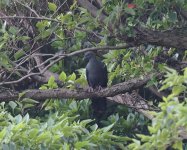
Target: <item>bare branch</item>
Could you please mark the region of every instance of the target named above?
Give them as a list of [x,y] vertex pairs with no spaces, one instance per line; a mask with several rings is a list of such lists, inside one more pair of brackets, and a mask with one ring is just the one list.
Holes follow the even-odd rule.
[[39,16],[36,12],[36,11],[31,8],[27,5],[22,3],[17,0],[16,1],[17,3],[23,6],[35,14],[36,17],[40,17]]
[[122,46],[109,46],[99,47],[87,48],[73,52],[69,54],[60,54],[63,56],[61,56],[57,59],[52,62],[47,66],[45,67],[43,71],[45,72],[45,70],[46,70],[59,61],[66,57],[70,57],[76,55],[87,52],[87,51],[91,51],[106,50],[116,50],[128,48],[133,46],[129,45],[124,45]]
[[42,20],[46,20],[55,22],[60,23],[61,23],[61,22],[55,19],[44,17],[33,17],[19,16],[2,16],[4,17],[0,17],[0,19],[29,19]]
[[147,110],[154,111],[159,111],[159,109],[157,107],[149,105],[136,91],[133,91],[130,95],[128,92],[124,94],[120,94],[113,97],[108,97],[107,99],[114,101],[118,103],[123,104],[129,107],[142,114],[147,118],[151,120],[154,118],[152,114],[147,111]]
[[56,14],[61,8],[66,2],[67,4],[67,0],[65,0],[58,8],[53,14],[51,17],[54,17]]
[[[108,46],[100,47],[94,48],[96,47],[91,48],[87,48],[73,52],[68,54],[62,54],[53,56],[55,57],[50,58],[50,60],[54,59],[54,61],[53,61],[47,66],[40,71],[41,72],[36,73],[32,73],[28,74],[17,80],[13,81],[5,82],[1,82],[0,85],[5,85],[18,83],[29,77],[37,75],[41,75],[47,71],[50,67],[59,61],[66,57],[70,57],[76,55],[89,51],[105,50],[115,50],[127,48],[132,46],[130,45],[124,45],[122,46]],[[36,66],[32,69],[30,71],[43,65],[49,61],[49,59],[40,64]]]

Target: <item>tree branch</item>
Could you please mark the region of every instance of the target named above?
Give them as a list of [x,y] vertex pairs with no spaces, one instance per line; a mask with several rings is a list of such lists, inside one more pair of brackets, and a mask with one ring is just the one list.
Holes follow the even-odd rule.
[[39,16],[36,12],[36,11],[31,8],[26,4],[22,4],[24,3],[17,1],[19,0],[16,0],[17,3],[23,6],[29,10],[33,13],[34,13],[36,17],[40,17]]
[[61,23],[61,22],[55,19],[44,17],[34,17],[20,16],[2,16],[4,17],[0,17],[0,19],[29,19],[42,20],[46,20],[55,22],[60,23]]
[[[141,44],[147,43],[158,46],[174,47],[175,48],[182,49],[186,49],[187,47],[187,32],[186,28],[177,29],[166,31],[155,31],[144,28],[140,26],[133,27],[136,32],[136,38],[130,40],[130,42],[139,43],[143,43]],[[88,1],[80,0],[78,0],[78,3],[83,7],[88,10],[88,11],[93,17],[97,17],[99,22],[102,23],[103,23],[107,16],[101,13],[99,15],[98,12],[99,10]],[[125,41],[127,43],[129,43],[128,38],[126,35],[114,35],[118,38]],[[112,32],[112,26],[109,22],[108,27],[109,31]],[[181,11],[181,13],[183,12],[183,16],[186,16],[186,12],[183,11]]]
[[31,73],[26,75],[19,79],[14,81],[2,82],[0,82],[0,85],[5,85],[18,83],[29,77],[37,75],[40,75],[44,73],[53,65],[61,60],[66,57],[71,57],[75,55],[76,55],[89,51],[106,50],[115,50],[122,49],[130,47],[133,47],[130,45],[124,45],[120,46],[107,46],[99,47],[87,48],[76,51],[68,54],[64,54],[56,55],[53,57],[43,62],[43,63],[36,66],[32,69],[30,71],[34,70],[34,69],[39,67],[43,65],[49,61],[49,60],[53,60],[53,61],[39,72],[35,73]]
[[[61,89],[56,89],[38,90],[32,90],[24,91],[24,96],[21,98],[31,98],[37,100],[45,100],[51,98],[55,98],[59,99],[64,98],[70,98],[81,99],[97,97],[112,97],[116,95],[124,93],[130,91],[134,90],[146,84],[153,76],[154,75],[147,75],[149,76],[145,76],[144,79],[140,78],[137,78],[130,80],[127,82],[120,83],[107,88],[100,90],[102,91],[88,92],[84,90],[72,90],[63,88]],[[17,92],[9,92],[9,94],[3,92],[1,93],[0,94],[0,101],[7,101],[14,100],[19,98]],[[161,75],[159,74],[155,75],[157,76],[157,77]]]
[[137,35],[137,40],[142,43],[148,43],[154,45],[161,46],[172,47],[180,49],[186,49],[187,47],[187,28],[180,28],[171,30],[163,31],[155,31],[151,30],[138,26],[134,28],[136,29]]

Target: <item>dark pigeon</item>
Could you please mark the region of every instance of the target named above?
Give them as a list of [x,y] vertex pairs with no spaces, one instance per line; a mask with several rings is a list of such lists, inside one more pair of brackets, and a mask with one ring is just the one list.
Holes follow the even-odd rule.
[[[90,88],[93,88],[93,90],[96,90],[107,87],[108,77],[107,69],[105,64],[99,60],[97,60],[94,52],[86,52],[84,58],[85,61],[89,63],[87,64],[86,69],[86,75],[88,84]],[[97,119],[101,118],[103,114],[106,109],[106,98],[92,98],[92,106],[91,104],[93,111],[93,116]]]

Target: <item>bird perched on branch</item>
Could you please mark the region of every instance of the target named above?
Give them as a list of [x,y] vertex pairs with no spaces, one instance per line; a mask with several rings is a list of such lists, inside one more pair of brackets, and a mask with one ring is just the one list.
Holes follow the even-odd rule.
[[[84,56],[84,61],[88,62],[86,66],[86,74],[87,80],[89,87],[93,90],[101,90],[99,89],[103,88],[107,87],[108,77],[107,69],[105,64],[99,60],[97,60],[97,59],[94,52],[88,51],[90,52],[86,52]],[[92,98],[92,106],[91,104],[93,111],[93,116],[97,119],[99,119],[106,109],[106,98]]]

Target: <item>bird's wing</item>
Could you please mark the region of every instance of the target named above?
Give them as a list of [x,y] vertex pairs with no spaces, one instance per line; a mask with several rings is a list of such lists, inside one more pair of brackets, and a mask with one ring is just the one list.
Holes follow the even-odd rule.
[[89,78],[89,72],[86,66],[86,76],[88,84],[89,85],[90,85]]
[[106,85],[104,86],[107,86],[108,80],[108,73],[106,65],[103,63],[103,78],[104,82]]

